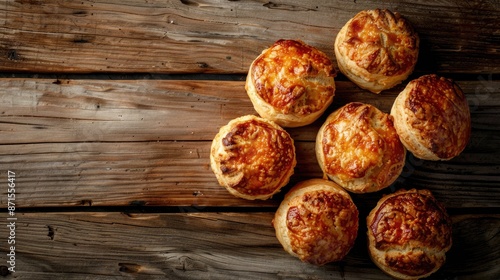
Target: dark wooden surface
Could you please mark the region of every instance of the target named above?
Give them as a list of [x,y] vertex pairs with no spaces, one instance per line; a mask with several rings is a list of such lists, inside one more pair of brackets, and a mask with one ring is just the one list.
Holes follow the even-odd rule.
[[[445,265],[431,279],[500,279],[500,273],[500,28],[500,1],[227,1],[193,0],[171,1],[31,1],[0,1],[0,185],[0,250],[0,275],[12,279],[388,279],[367,256],[364,218],[382,195],[400,188],[428,188],[445,205],[453,219],[453,245]],[[420,58],[412,78],[425,74],[435,73],[455,80],[466,93],[472,116],[471,142],[459,157],[447,162],[422,161],[408,154],[405,169],[395,184],[377,193],[352,196],[360,211],[361,224],[356,245],[343,261],[318,267],[302,263],[285,252],[275,237],[271,222],[275,210],[286,192],[295,182],[322,176],[314,154],[315,136],[326,115],[350,101],[367,102],[388,113],[395,98],[408,81],[378,95],[361,90],[339,73],[336,79],[337,92],[333,103],[322,118],[307,127],[287,129],[296,142],[298,163],[290,184],[272,199],[265,201],[248,201],[234,197],[218,184],[209,166],[209,149],[211,141],[221,126],[241,115],[256,114],[245,92],[244,79],[251,61],[265,48],[280,38],[301,39],[325,52],[336,65],[332,43],[342,25],[362,9],[387,8],[401,13],[411,21],[421,38]],[[8,187],[7,170],[15,172],[16,188],[15,273],[9,273]]]

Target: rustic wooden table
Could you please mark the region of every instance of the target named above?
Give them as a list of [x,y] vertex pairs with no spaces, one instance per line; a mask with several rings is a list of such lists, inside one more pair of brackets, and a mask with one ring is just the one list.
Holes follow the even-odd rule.
[[[382,195],[400,188],[428,188],[446,206],[453,219],[453,244],[446,263],[431,279],[500,279],[500,14],[500,1],[311,1],[291,0],[261,1],[183,0],[179,1],[139,0],[68,1],[2,0],[0,6],[0,200],[0,273],[7,279],[109,279],[117,278],[165,279],[388,279],[367,256],[364,218]],[[420,58],[412,79],[424,74],[434,73],[456,80],[468,97],[472,118],[472,135],[469,145],[459,157],[447,162],[421,161],[409,154],[403,173],[393,186],[377,193],[352,196],[360,210],[361,225],[355,246],[343,261],[318,267],[302,263],[284,251],[274,235],[271,220],[284,194],[297,181],[322,176],[314,154],[314,139],[324,117],[308,127],[287,129],[296,141],[298,162],[292,181],[280,194],[267,201],[249,201],[236,198],[219,186],[209,166],[209,146],[219,128],[233,118],[248,114],[256,114],[244,89],[244,81],[249,64],[262,50],[281,38],[303,40],[328,54],[336,64],[332,46],[336,35],[345,22],[362,9],[386,8],[399,12],[412,22],[421,37]],[[377,95],[361,90],[339,73],[336,79],[337,90],[334,102],[325,115],[351,101],[367,102],[388,113],[396,96],[408,82]]]

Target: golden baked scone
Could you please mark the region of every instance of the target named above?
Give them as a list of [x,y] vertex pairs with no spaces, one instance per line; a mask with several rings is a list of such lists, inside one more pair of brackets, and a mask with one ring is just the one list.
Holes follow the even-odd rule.
[[220,128],[211,145],[210,159],[211,167],[220,185],[226,188],[233,195],[250,200],[259,199],[264,200],[269,198],[287,184],[296,164],[294,141],[285,130],[273,122],[253,115],[248,115],[231,120],[227,125]]
[[340,108],[328,116],[317,135],[315,149],[318,163],[326,176],[349,191],[357,193],[375,192],[388,186],[394,182],[400,174],[405,162],[406,150],[400,141],[392,122],[390,115],[383,112],[371,105],[357,102],[352,102]]
[[311,179],[297,183],[286,195],[275,214],[273,224],[278,239],[287,252],[305,262],[317,265],[321,265],[341,260],[347,254],[354,244],[357,235],[359,222],[358,211],[349,194],[334,182],[322,179]]
[[429,190],[400,190],[392,194],[383,197],[367,217],[368,237],[368,246],[370,257],[377,266],[389,275],[398,279],[417,279],[426,277],[435,272],[442,266],[446,258],[445,254],[452,245],[452,223],[444,208],[433,196]]
[[279,125],[285,127],[296,127],[310,124],[318,118],[332,102],[335,91],[334,79],[336,72],[334,67],[327,55],[317,49],[298,40],[279,40],[269,48],[264,50],[252,63],[247,76],[245,88],[255,109],[261,117],[275,121]]
[[469,141],[471,130],[471,118],[468,103],[463,92],[452,80],[437,76],[432,74],[423,76],[409,82],[405,89],[398,95],[391,110],[395,127],[405,147],[417,157],[426,160],[448,160],[460,154],[465,148]]
[[374,93],[379,93],[383,90],[391,88],[406,79],[412,72],[418,59],[419,47],[419,37],[409,22],[398,13],[387,10],[375,9],[377,10],[365,10],[358,13],[344,25],[337,35],[334,45],[334,50],[340,71],[361,88],[366,89]]

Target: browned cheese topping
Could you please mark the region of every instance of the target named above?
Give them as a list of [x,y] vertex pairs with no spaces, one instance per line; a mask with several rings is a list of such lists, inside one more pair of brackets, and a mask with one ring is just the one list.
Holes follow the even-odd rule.
[[279,40],[254,62],[251,75],[254,82],[256,90],[262,99],[263,99],[277,110],[285,114],[306,115],[320,110],[324,105],[334,94],[335,89],[334,84],[335,69],[329,59],[325,54],[310,46],[298,41],[288,40]]
[[378,10],[365,11],[361,12],[354,17],[350,23],[347,30],[345,39],[343,49],[348,50],[346,55],[360,67],[374,74],[380,74],[388,76],[397,75],[403,73],[413,66],[417,59],[418,55],[418,36],[414,31],[410,24],[398,13],[393,13],[387,10]]
[[392,177],[391,172],[395,172],[391,168],[396,163],[401,162],[404,158],[404,147],[400,141],[389,115],[376,110],[374,107],[365,105],[361,103],[350,103],[341,109],[334,119],[330,121],[325,128],[323,136],[323,151],[325,159],[325,167],[326,173],[337,175],[340,179],[345,180],[352,178],[363,178],[372,168],[383,168],[374,180],[380,183],[385,181],[387,177]]
[[405,274],[414,275],[422,275],[429,272],[435,267],[435,263],[431,260],[427,250],[436,250],[440,251],[447,247],[451,246],[452,239],[451,221],[444,208],[436,201],[432,195],[428,195],[423,191],[417,192],[411,192],[393,196],[384,201],[380,206],[377,211],[372,222],[368,225],[375,238],[375,247],[380,250],[389,250],[398,248],[402,249],[408,247],[415,248],[412,253],[404,254],[388,254],[386,258],[386,263],[395,270]]
[[468,104],[464,94],[451,80],[433,75],[426,75],[410,82],[416,84],[412,89],[404,107],[411,112],[410,124],[412,128],[418,130],[424,145],[440,158],[449,158],[457,155],[464,149],[468,142],[470,137],[470,116]]
[[357,235],[358,225],[358,211],[352,201],[341,194],[324,191],[308,192],[303,196],[295,198],[297,201],[292,202],[287,214],[286,224],[289,231],[289,235],[292,247],[302,260],[319,265],[329,262],[339,260],[344,257],[352,246]]
[[[226,175],[236,174],[242,175],[240,180],[231,187],[243,194],[249,194],[260,195],[273,193],[282,181],[287,171],[292,168],[294,156],[293,140],[289,136],[286,131],[277,129],[263,122],[254,120],[238,124],[228,133],[222,139],[222,144],[227,154],[221,162],[220,167],[221,172]],[[268,185],[271,182],[275,182],[275,184]]]

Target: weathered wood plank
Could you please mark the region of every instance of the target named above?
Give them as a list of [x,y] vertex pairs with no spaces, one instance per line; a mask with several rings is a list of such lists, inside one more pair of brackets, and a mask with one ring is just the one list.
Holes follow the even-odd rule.
[[[234,118],[248,114],[256,114],[246,93],[243,81],[137,80],[114,81],[110,80],[67,80],[25,79],[0,79],[0,143],[9,144],[27,143],[106,142],[193,140],[212,140],[219,128]],[[476,81],[458,81],[470,101],[474,129],[489,131],[497,131],[500,127],[500,119],[496,117],[500,112],[500,81],[496,81],[489,77],[478,76]],[[395,98],[400,91],[404,88],[404,84],[378,95],[361,90],[348,81],[338,81],[334,102],[323,117],[313,124],[305,127],[289,130],[295,140],[314,141],[318,130],[327,114],[349,102],[357,101],[371,104],[388,113]],[[479,132],[479,137],[485,137],[490,135]]]
[[[298,163],[290,184],[272,199],[267,201],[248,201],[234,197],[218,184],[209,166],[210,141],[190,142],[172,142],[36,144],[22,145],[0,145],[0,170],[11,170],[15,172],[18,187],[16,204],[20,207],[95,206],[125,206],[132,205],[180,207],[180,211],[191,206],[201,209],[210,206],[256,207],[268,206],[275,207],[279,204],[287,190],[295,183],[305,179],[322,177],[314,152],[314,142],[296,142]],[[429,188],[448,208],[481,207],[497,208],[500,206],[500,165],[497,152],[487,155],[483,153],[467,152],[453,161],[436,163],[418,160],[411,155],[408,156],[405,170],[393,187],[376,194],[355,196],[360,205],[374,205],[383,193],[387,193],[399,188]],[[0,206],[7,207],[6,189],[1,191]],[[1,177],[6,181],[5,172]]]
[[[209,167],[209,150],[211,141],[218,128],[237,116],[255,113],[244,91],[242,82],[139,80],[134,81],[1,79],[0,87],[0,170],[12,170],[17,173],[20,186],[18,204],[23,207],[70,206],[92,205],[105,206],[146,205],[151,206],[236,206],[241,207],[276,206],[282,198],[283,193],[276,196],[274,200],[261,202],[246,201],[233,197],[218,185]],[[459,82],[471,102],[473,129],[471,142],[461,156],[449,162],[427,162],[418,160],[409,155],[406,168],[394,187],[408,187],[429,188],[449,207],[499,207],[500,163],[499,147],[500,107],[499,81],[483,80]],[[311,126],[288,130],[296,141],[298,163],[291,184],[304,179],[322,177],[314,153],[314,139],[324,117]],[[337,95],[330,111],[350,101],[361,101],[373,104],[387,112],[401,86],[380,96],[360,91],[349,82],[339,82]],[[380,194],[359,198],[363,204],[376,202]],[[2,206],[6,205],[5,195],[0,200]]]
[[402,13],[412,22],[421,37],[421,55],[416,72],[493,73],[499,73],[500,57],[497,52],[500,39],[498,31],[500,8],[496,0],[484,1],[415,1],[411,3],[394,1],[302,1],[298,0],[276,1],[230,1],[210,0],[164,1],[111,0],[103,1],[15,1],[1,0],[0,8],[0,71],[50,72],[54,73],[69,72],[196,73],[244,73],[257,55],[276,40],[283,38],[301,39],[321,49],[334,59],[332,45],[338,31],[350,18],[362,9],[387,8]]
[[[85,278],[108,279],[131,277],[142,279],[338,279],[389,279],[370,260],[367,255],[365,234],[366,226],[361,218],[360,231],[354,247],[342,262],[317,267],[303,263],[287,254],[276,239],[271,223],[273,213],[194,213],[172,214],[74,213],[18,213],[16,222],[15,267],[16,272],[5,279],[31,279],[35,273],[37,279],[81,279]],[[500,256],[500,215],[460,215],[453,217],[453,244],[446,263],[431,279],[497,279],[500,275],[498,260]],[[9,236],[8,227],[1,226],[0,235]],[[2,266],[6,265],[6,254],[1,254]]]
[[[194,205],[202,207],[207,206],[235,205],[242,206],[275,204],[275,202],[256,203],[248,202],[233,197],[223,188],[219,186],[209,168],[209,142],[147,142],[145,143],[98,143],[64,144],[55,145],[49,144],[14,146],[0,146],[2,155],[1,162],[2,170],[11,170],[15,172],[18,186],[17,203],[21,207],[54,206],[147,205],[187,206]],[[6,205],[5,197],[0,198],[2,206]]]
[[98,80],[34,80],[15,79],[2,81],[0,92],[2,127],[1,143],[19,143],[21,139],[32,142],[119,141],[184,140],[207,140],[215,135],[217,127],[227,123],[228,119],[241,114],[255,113],[241,82],[197,81],[152,81],[144,80],[122,81]]

